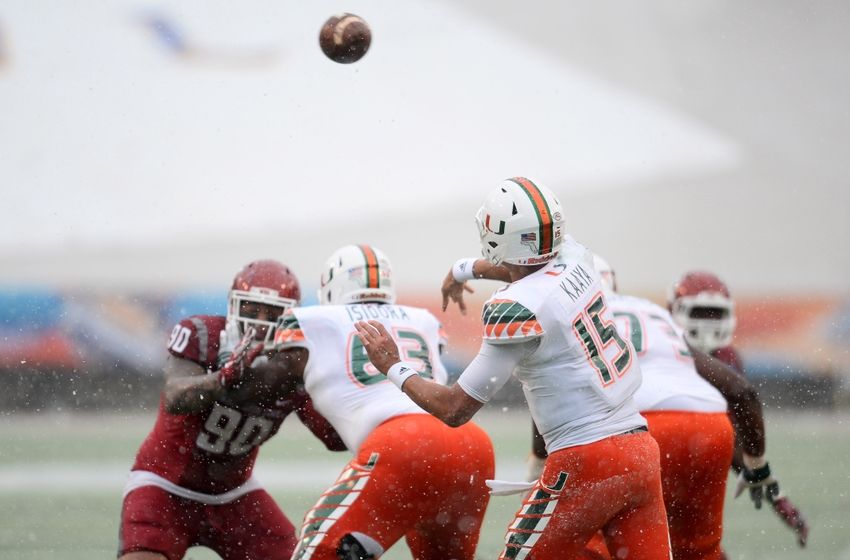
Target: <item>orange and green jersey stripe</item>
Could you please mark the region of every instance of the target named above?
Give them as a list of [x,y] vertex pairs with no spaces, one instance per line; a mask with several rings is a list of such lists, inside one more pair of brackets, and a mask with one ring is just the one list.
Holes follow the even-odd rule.
[[312,557],[316,548],[335,524],[349,509],[357,500],[369,481],[379,457],[378,452],[373,452],[366,465],[360,465],[354,460],[350,461],[333,485],[323,493],[318,502],[306,513],[299,537],[299,543],[291,558],[297,560],[305,560]]
[[554,220],[549,205],[540,189],[529,179],[521,177],[514,177],[509,180],[516,184],[523,190],[530,200],[538,218],[539,228],[538,254],[542,255],[552,252],[554,245]]
[[484,331],[483,335],[486,340],[493,341],[499,341],[520,340],[534,337],[543,334],[543,330],[534,313],[516,301],[503,299],[497,299],[486,303],[482,313]]
[[369,245],[358,245],[359,248],[363,254],[366,265],[365,271],[366,273],[366,288],[379,288],[379,265],[376,253],[374,251]]
[[562,471],[553,487],[548,487],[539,482],[534,487],[510,526],[506,536],[506,546],[500,558],[507,560],[522,560],[530,557],[533,548],[549,525],[553,514],[557,506],[569,475]]
[[305,337],[297,318],[291,309],[288,309],[278,321],[278,325],[275,332],[274,342],[276,346],[281,345],[297,344],[304,341]]

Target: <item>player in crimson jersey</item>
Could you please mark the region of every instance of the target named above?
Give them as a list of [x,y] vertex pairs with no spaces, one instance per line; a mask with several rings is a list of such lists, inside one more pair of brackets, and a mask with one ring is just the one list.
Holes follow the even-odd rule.
[[[684,274],[672,284],[668,297],[668,308],[677,324],[684,330],[685,336],[691,346],[709,354],[743,374],[744,368],[739,354],[731,343],[737,321],[733,302],[727,285],[713,273],[701,271],[692,271]],[[781,520],[797,534],[798,544],[805,547],[809,528],[799,509],[780,493],[777,486],[772,489],[768,484],[766,497]],[[732,468],[740,474],[742,483],[750,485],[771,478],[769,467],[760,463],[737,444]],[[761,498],[754,502],[760,509]]]
[[118,554],[123,560],[181,559],[190,546],[200,545],[211,548],[226,560],[249,559],[289,559],[295,545],[294,527],[265,490],[251,475],[259,447],[276,433],[286,416],[294,412],[330,450],[346,449],[337,434],[313,408],[305,393],[285,384],[260,353],[273,335],[276,319],[301,298],[297,277],[278,261],[264,260],[250,263],[237,274],[230,292],[228,316],[191,316],[180,321],[172,330],[164,372],[165,382],[155,426],[141,446],[124,491]]

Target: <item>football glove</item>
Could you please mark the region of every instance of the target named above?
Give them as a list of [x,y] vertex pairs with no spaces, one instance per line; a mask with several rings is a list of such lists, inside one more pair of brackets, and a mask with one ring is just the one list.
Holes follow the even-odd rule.
[[252,347],[256,334],[256,330],[252,327],[248,327],[245,333],[236,345],[231,354],[223,366],[218,371],[219,380],[222,386],[227,387],[232,387],[240,382],[246,369],[250,366],[263,350],[265,346],[261,343]]
[[745,489],[749,489],[750,497],[754,504],[756,509],[761,509],[764,498],[771,504],[780,497],[780,492],[778,480],[773,477],[770,470],[769,464],[765,462],[762,466],[756,468],[750,469],[746,467],[742,470],[738,478],[738,482],[735,494],[735,498],[739,497]]
[[784,496],[780,496],[774,499],[772,503],[773,509],[783,523],[796,533],[797,537],[797,541],[800,547],[805,547],[807,543],[809,528],[805,519],[799,509]]

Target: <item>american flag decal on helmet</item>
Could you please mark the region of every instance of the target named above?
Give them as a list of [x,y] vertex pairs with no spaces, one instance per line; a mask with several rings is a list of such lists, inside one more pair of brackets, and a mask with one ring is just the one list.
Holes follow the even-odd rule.
[[528,197],[534,209],[539,225],[539,246],[536,252],[539,255],[549,254],[553,250],[555,237],[553,216],[545,197],[541,191],[533,182],[526,178],[522,177],[516,177],[508,179],[518,185],[525,193]]
[[543,330],[534,313],[516,301],[504,299],[497,299],[486,303],[482,313],[484,331],[483,336],[485,340],[492,342],[501,342],[516,341],[534,338],[543,334]]

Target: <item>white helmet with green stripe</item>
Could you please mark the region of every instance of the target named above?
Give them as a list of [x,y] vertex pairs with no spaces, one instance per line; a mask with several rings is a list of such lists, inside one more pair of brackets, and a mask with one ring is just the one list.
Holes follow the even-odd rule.
[[488,195],[476,216],[484,256],[493,264],[504,263],[529,266],[546,263],[556,256],[562,240],[563,211],[560,202],[548,188],[523,177],[515,177],[504,181]]
[[347,304],[375,302],[382,303],[394,303],[395,295],[390,261],[382,251],[369,245],[348,245],[336,250],[328,260],[321,277],[321,286],[318,291],[318,299],[321,304]]

